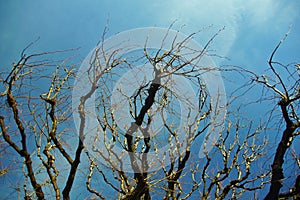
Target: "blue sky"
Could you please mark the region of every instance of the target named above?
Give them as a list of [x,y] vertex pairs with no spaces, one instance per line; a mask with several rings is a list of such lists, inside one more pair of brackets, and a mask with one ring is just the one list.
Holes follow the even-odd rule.
[[272,49],[292,24],[292,30],[288,40],[284,45],[287,51],[283,51],[283,56],[293,59],[297,56],[296,52],[300,45],[299,35],[300,27],[299,13],[300,2],[296,0],[285,1],[281,0],[254,0],[246,1],[230,0],[224,1],[220,0],[204,1],[193,0],[187,1],[172,0],[160,1],[150,1],[143,0],[139,1],[95,0],[76,0],[72,1],[64,0],[43,1],[31,0],[24,1],[18,0],[0,1],[0,24],[1,28],[0,37],[0,53],[1,67],[6,67],[18,58],[20,51],[28,44],[40,36],[38,44],[34,46],[33,51],[43,51],[81,47],[79,53],[83,58],[94,47],[99,40],[103,30],[108,21],[110,31],[107,36],[133,28],[149,26],[168,27],[174,20],[178,20],[174,28],[184,25],[183,32],[188,34],[213,24],[213,26],[199,35],[198,43],[203,44],[219,29],[225,26],[225,30],[220,35],[215,42],[213,48],[220,55],[230,57],[234,64],[246,65],[263,64]]
[[21,52],[29,43],[40,37],[39,41],[28,52],[38,52],[67,49],[81,47],[77,52],[80,61],[93,49],[100,39],[105,26],[109,27],[108,37],[114,34],[131,29],[151,26],[167,28],[177,19],[173,29],[177,29],[184,25],[182,32],[188,34],[212,25],[212,27],[206,29],[196,37],[197,41],[203,45],[209,40],[212,35],[225,26],[225,28],[214,42],[212,48],[218,55],[225,56],[230,59],[215,59],[216,64],[228,64],[237,65],[258,72],[265,70],[271,52],[291,26],[291,31],[287,39],[279,50],[277,58],[284,63],[295,62],[300,62],[300,0],[250,0],[246,1],[236,0],[188,0],[184,1],[180,0],[150,1],[140,0],[54,0],[50,1],[36,0],[1,0],[0,5],[0,70],[9,69],[14,61],[18,60]]

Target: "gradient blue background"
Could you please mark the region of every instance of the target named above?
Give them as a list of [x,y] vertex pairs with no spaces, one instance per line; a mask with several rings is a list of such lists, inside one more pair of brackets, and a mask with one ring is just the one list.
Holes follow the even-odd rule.
[[[189,0],[183,1],[177,0],[153,1],[139,0],[54,0],[50,1],[40,0],[0,0],[0,71],[10,69],[13,62],[19,59],[21,51],[31,42],[40,37],[38,42],[28,52],[38,52],[60,50],[81,47],[76,53],[80,62],[93,49],[100,39],[105,26],[109,28],[108,37],[119,32],[130,29],[150,26],[161,27],[167,27],[176,20],[174,30],[184,25],[182,32],[188,34],[212,25],[197,36],[197,40],[200,44],[204,45],[216,31],[225,26],[225,28],[214,42],[212,48],[219,55],[227,57],[229,59],[221,59],[215,58],[215,62],[219,65],[231,64],[240,66],[256,72],[262,72],[266,69],[269,56],[274,48],[291,26],[291,31],[287,39],[278,51],[276,58],[284,63],[296,62],[300,60],[300,0],[250,0],[246,1],[236,0]],[[254,116],[263,116],[258,107]]]

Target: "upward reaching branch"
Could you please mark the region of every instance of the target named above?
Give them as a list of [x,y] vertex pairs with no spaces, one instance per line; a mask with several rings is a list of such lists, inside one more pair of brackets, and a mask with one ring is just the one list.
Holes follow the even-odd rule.
[[24,126],[21,120],[17,103],[12,91],[15,85],[15,82],[19,79],[20,73],[20,72],[28,59],[28,57],[25,57],[21,59],[21,60],[7,78],[8,89],[7,92],[7,101],[10,108],[12,109],[14,121],[19,131],[21,139],[21,147],[19,147],[16,143],[11,140],[10,136],[6,133],[6,129],[4,125],[4,117],[0,115],[0,123],[2,131],[4,138],[8,144],[9,144],[16,150],[18,154],[24,158],[27,171],[32,185],[37,196],[39,200],[43,200],[44,198],[44,193],[40,184],[38,184],[34,170],[32,165],[32,161],[30,153],[28,150],[27,145],[27,139]]
[[[285,128],[282,134],[281,139],[277,147],[272,165],[271,176],[271,183],[269,191],[265,198],[267,200],[279,199],[280,190],[283,185],[283,180],[285,177],[283,171],[284,157],[294,138],[297,134],[295,132],[300,126],[299,113],[297,113],[299,104],[298,103],[300,90],[298,82],[299,80],[299,69],[295,67],[295,73],[291,73],[296,77],[288,77],[297,82],[291,84],[295,86],[289,89],[287,83],[285,83],[283,76],[278,73],[274,66],[273,58],[275,54],[279,47],[286,38],[288,34],[286,34],[273,51],[269,60],[269,66],[273,73],[275,75],[283,90],[279,93],[284,94],[280,96],[279,105],[281,110],[282,116],[285,122]],[[280,91],[280,89],[274,86],[271,87],[274,87],[273,91]],[[267,81],[262,82],[265,86],[269,87]],[[285,66],[285,70],[289,71],[290,70]]]

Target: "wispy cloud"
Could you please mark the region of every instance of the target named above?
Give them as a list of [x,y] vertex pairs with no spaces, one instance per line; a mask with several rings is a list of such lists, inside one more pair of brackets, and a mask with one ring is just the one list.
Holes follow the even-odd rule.
[[183,30],[187,30],[188,33],[192,32],[197,31],[202,28],[208,26],[213,25],[213,27],[207,30],[203,31],[199,37],[198,40],[201,45],[204,45],[217,30],[225,26],[225,30],[220,34],[214,42],[214,46],[212,48],[217,50],[218,54],[226,56],[229,50],[235,39],[236,35],[236,17],[235,15],[236,11],[232,0],[225,1],[219,0],[204,1],[192,0],[187,1],[175,0],[170,1],[166,1],[158,6],[161,10],[156,13],[157,18],[165,21],[170,22],[176,19],[180,25],[185,24],[187,27]]
[[218,54],[226,56],[236,39],[240,28],[245,25],[253,27],[252,31],[259,32],[268,29],[272,29],[277,30],[282,29],[286,29],[289,24],[293,22],[293,20],[298,14],[297,10],[298,10],[300,3],[297,1],[252,0],[245,1],[237,0],[213,0],[207,1],[191,0],[187,1],[175,0],[170,0],[156,5],[157,10],[155,15],[157,19],[166,22],[170,22],[178,18],[179,24],[186,24],[189,31],[196,31],[200,28],[213,24],[215,28],[214,28],[200,36],[204,39],[199,41],[203,45],[216,30],[224,26],[225,26],[225,31],[223,31],[214,43],[214,47],[217,51]]
[[258,1],[256,0],[248,0],[250,1],[245,1],[245,2],[241,11],[246,14],[249,20],[250,21],[255,24],[260,25],[268,23],[268,21],[270,21],[276,12],[278,6],[278,2],[279,1],[275,2],[271,0]]
[[274,30],[283,28],[284,25],[286,29],[288,24],[292,24],[293,20],[299,15],[300,1],[285,1],[263,0],[264,1],[258,0],[249,0],[241,4],[241,8],[239,12],[239,16],[244,16],[251,25],[261,29],[273,28]]

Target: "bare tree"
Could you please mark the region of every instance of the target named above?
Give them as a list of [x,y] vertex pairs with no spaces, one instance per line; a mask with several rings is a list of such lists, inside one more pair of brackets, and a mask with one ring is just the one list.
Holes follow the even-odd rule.
[[[87,183],[88,190],[100,198],[104,198],[95,188],[91,188],[93,169],[102,175],[108,185],[117,193],[121,199],[149,199],[153,198],[172,199],[186,199],[194,195],[206,199],[214,197],[222,200],[229,194],[236,198],[244,192],[262,188],[262,183],[258,186],[250,185],[256,181],[267,177],[265,172],[250,176],[250,170],[251,164],[261,157],[265,143],[262,141],[261,145],[254,145],[255,138],[258,134],[259,130],[253,131],[250,126],[247,132],[247,137],[239,139],[240,127],[240,122],[236,122],[236,131],[232,133],[229,121],[227,130],[223,128],[225,114],[226,109],[215,108],[218,102],[220,107],[225,105],[212,99],[220,99],[221,93],[216,96],[212,97],[206,82],[202,78],[203,74],[221,70],[214,66],[202,66],[198,61],[208,55],[210,44],[218,33],[212,38],[202,50],[190,49],[193,34],[179,41],[179,35],[168,32],[160,43],[164,44],[171,36],[172,45],[169,49],[161,48],[154,51],[147,47],[147,39],[142,54],[135,53],[130,59],[118,59],[119,49],[108,55],[103,45],[95,49],[93,56],[89,60],[88,75],[92,85],[86,94],[90,94],[99,88],[97,113],[101,115],[94,116],[98,121],[102,134],[90,136],[93,155],[89,156],[91,164],[89,177]],[[151,64],[149,70],[152,77],[134,81],[139,82],[136,88],[130,87],[130,93],[125,92],[127,88],[121,87],[116,91],[111,88],[110,82],[119,78],[118,69],[130,70],[140,61]],[[197,103],[187,108],[183,126],[177,125],[182,115],[176,101],[181,95],[175,90],[174,75],[186,78],[193,84],[189,89],[195,89]],[[209,131],[218,135],[213,142],[209,141],[209,135],[203,140],[204,150],[204,158],[206,165],[200,166],[197,161],[198,148],[193,148],[193,144],[197,144],[197,139]],[[118,118],[125,118],[110,100],[114,96],[113,92],[120,92],[121,96],[118,103],[127,108],[127,113],[131,122],[123,127],[117,124]],[[115,180],[111,181],[107,172],[97,166],[94,159],[99,159],[112,169],[112,176]],[[151,128],[157,113],[161,117],[162,127],[157,135]],[[215,159],[206,150],[208,145],[215,146]],[[219,158],[224,162],[220,169],[211,168]],[[134,176],[127,172],[125,160],[129,160],[129,167]],[[168,145],[168,149],[160,156],[162,145]],[[189,104],[192,98],[181,98],[184,103]],[[126,154],[120,154],[116,146],[126,150]],[[224,117],[212,120],[217,113]],[[139,69],[139,76],[144,76],[142,69]],[[192,55],[188,61],[184,55]],[[165,138],[166,143],[162,144],[161,138]],[[182,93],[193,91],[179,90]],[[79,102],[77,108],[83,108]],[[150,156],[151,149],[155,156]],[[106,60],[101,58],[110,58]],[[103,143],[99,144],[102,139]],[[138,74],[134,74],[131,78]]]
[[[78,110],[80,120],[79,127],[80,135],[86,139],[85,130],[84,103],[81,99],[86,99],[92,96],[99,89],[98,102],[98,115],[92,117],[98,119],[99,127],[103,134],[88,137],[93,141],[91,145],[94,156],[104,161],[106,165],[113,169],[113,175],[120,182],[116,184],[108,184],[124,199],[150,199],[151,178],[163,168],[164,176],[161,180],[166,180],[165,199],[175,199],[180,178],[190,156],[192,142],[203,132],[208,128],[209,122],[201,125],[212,111],[206,89],[200,78],[203,69],[199,69],[193,62],[203,57],[209,44],[201,51],[195,53],[196,49],[189,49],[188,43],[192,38],[193,34],[178,42],[179,35],[172,35],[168,32],[160,43],[164,44],[171,37],[172,43],[170,49],[161,48],[155,51],[150,52],[145,37],[145,44],[141,55],[135,55],[130,59],[126,58],[120,59],[118,54],[120,49],[111,52],[107,51],[103,41],[100,47],[95,49],[94,53],[88,63],[89,65],[87,72],[91,86],[84,97],[79,97]],[[137,61],[141,62],[143,58],[150,66],[147,73],[152,73],[149,79],[133,80],[138,82],[137,89],[129,86],[130,94],[126,93],[126,88],[118,88],[114,91],[109,82],[119,78],[118,70],[129,70],[136,66]],[[182,122],[179,111],[180,107],[173,102],[181,96],[178,92],[184,93],[193,91],[180,91],[172,90],[170,86],[177,87],[171,75],[181,76],[191,80],[197,90],[197,102],[196,107],[186,107],[186,119]],[[117,123],[118,118],[122,118],[115,107],[123,103],[111,104],[110,101],[113,96],[113,92],[119,92],[122,100],[126,101],[124,106],[128,106],[129,123],[123,127]],[[159,139],[165,137],[168,145],[164,156],[159,157],[161,146]],[[157,123],[154,116],[158,114],[161,118],[161,130],[157,134],[151,125]],[[125,160],[130,160],[129,169],[134,175],[130,178],[126,173]],[[90,187],[91,177],[89,177],[87,184],[89,190],[101,198],[100,194]],[[117,146],[127,151],[127,155],[119,154]],[[93,157],[89,156],[91,160],[91,169],[96,166]],[[186,97],[179,100],[187,104],[190,99]],[[190,59],[186,60],[183,54],[193,55]],[[138,74],[132,74],[136,76],[143,76],[141,68]],[[101,171],[103,178],[107,180],[105,172]],[[178,123],[187,123],[179,128]],[[166,160],[169,166],[163,165]],[[184,130],[184,138],[181,134]],[[123,134],[121,128],[125,129]],[[195,113],[192,109],[197,110]]]
[[[5,77],[1,79],[4,89],[1,93],[2,105],[0,124],[4,141],[15,150],[15,152],[24,160],[17,159],[19,169],[22,169],[24,164],[24,184],[24,199],[30,199],[35,196],[38,199],[44,199],[49,195],[55,194],[56,199],[61,199],[61,189],[63,189],[64,198],[68,199],[71,185],[74,178],[79,161],[80,153],[83,147],[80,140],[77,149],[74,160],[71,153],[67,153],[68,147],[65,141],[69,137],[65,135],[69,128],[67,127],[70,116],[71,110],[65,109],[70,104],[68,89],[70,89],[69,80],[73,75],[73,70],[70,68],[65,68],[65,63],[69,60],[59,61],[52,60],[48,58],[57,53],[66,51],[46,52],[27,56],[25,53],[26,48],[22,53],[19,61],[13,65],[12,70],[7,74],[1,74]],[[60,164],[61,160],[57,155],[58,151],[65,159],[70,166],[70,173],[66,186],[62,187],[59,177],[63,169],[58,166],[56,159]],[[49,194],[49,186],[53,188]],[[18,191],[22,190],[16,185]],[[65,71],[61,72],[62,67]]]
[[[268,62],[269,66],[270,75],[255,75],[254,81],[262,85],[267,88],[267,90],[271,92],[272,98],[276,100],[277,104],[272,112],[273,113],[275,109],[279,108],[281,112],[281,117],[276,116],[276,120],[283,120],[284,127],[279,130],[282,130],[281,138],[276,149],[271,169],[271,182],[269,191],[265,198],[269,200],[273,199],[294,197],[295,198],[300,198],[299,175],[296,177],[294,187],[291,187],[289,192],[281,194],[280,189],[282,188],[285,177],[283,165],[287,152],[293,141],[299,134],[300,121],[299,116],[299,110],[300,88],[299,81],[300,69],[299,64],[295,63],[285,65],[279,62],[274,61],[274,57],[280,46],[288,36],[288,32],[283,39],[278,44],[273,51]],[[299,157],[295,159],[298,161]]]
[[[173,32],[169,28],[159,40],[159,49],[151,46],[151,36],[143,38],[144,43],[141,49],[135,49],[134,45],[122,47],[124,41],[114,44],[113,49],[105,40],[105,31],[101,42],[82,63],[86,68],[75,71],[76,65],[68,65],[70,58],[62,60],[52,60],[59,51],[26,56],[23,50],[20,59],[8,73],[1,73],[1,109],[0,124],[4,147],[12,149],[17,161],[17,168],[23,172],[23,183],[17,183],[15,187],[25,199],[69,199],[79,194],[81,198],[120,199],[186,199],[195,197],[205,199],[236,199],[247,196],[257,198],[254,191],[260,191],[268,182],[269,171],[256,170],[265,155],[266,140],[264,136],[265,123],[257,124],[239,114],[240,110],[226,110],[227,103],[223,101],[225,93],[215,85],[211,86],[208,77],[217,79],[220,69],[210,61],[210,46],[219,32],[211,38],[203,48],[199,49],[192,41],[196,33],[184,37],[178,32]],[[272,84],[263,76],[255,76],[255,81],[262,83],[276,93],[287,97],[280,104],[281,108],[286,108],[287,118],[292,122],[291,127],[295,128],[287,139],[288,143],[294,137],[298,118],[293,118],[297,110],[298,90],[293,93],[280,81],[284,92],[280,92],[276,84]],[[276,183],[275,169],[273,164],[271,187]],[[276,73],[271,56],[270,68]],[[299,190],[295,187],[293,195]],[[291,88],[298,87],[298,83]],[[291,194],[281,194],[287,196]]]

